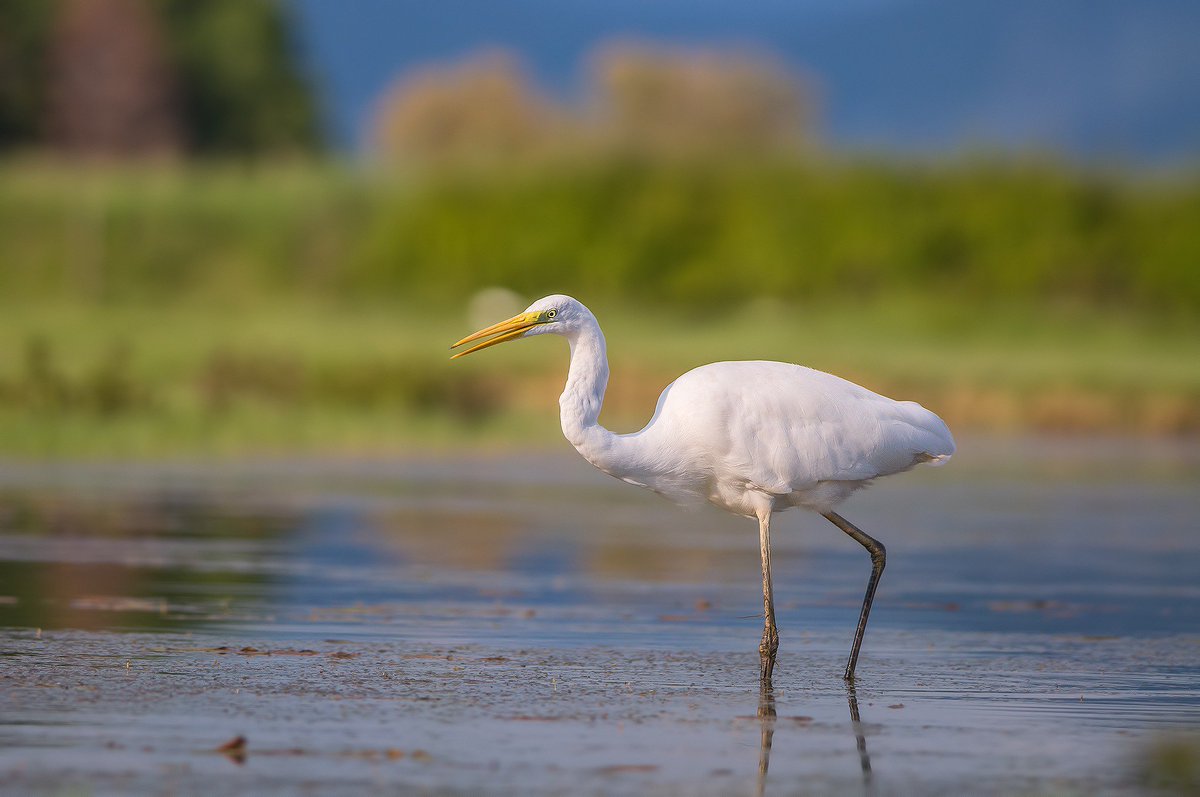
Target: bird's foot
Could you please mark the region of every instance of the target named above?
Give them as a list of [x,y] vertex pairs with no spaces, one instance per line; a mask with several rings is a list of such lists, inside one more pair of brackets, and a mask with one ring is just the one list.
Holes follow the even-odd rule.
[[772,677],[775,660],[775,656],[762,653],[760,660],[760,685],[765,690],[772,688]]
[[760,646],[760,681],[769,687],[771,681],[773,670],[776,660],[776,656],[779,644],[779,637],[776,627],[768,626],[764,631]]
[[776,627],[772,626],[767,626],[764,630],[760,645],[760,654],[765,657],[769,655],[773,659],[779,648],[779,635]]

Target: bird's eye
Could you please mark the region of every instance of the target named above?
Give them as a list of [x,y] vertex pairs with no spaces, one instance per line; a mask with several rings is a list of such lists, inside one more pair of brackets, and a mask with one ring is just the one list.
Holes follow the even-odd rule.
[[554,319],[557,315],[557,309],[551,309],[547,311],[547,319]]

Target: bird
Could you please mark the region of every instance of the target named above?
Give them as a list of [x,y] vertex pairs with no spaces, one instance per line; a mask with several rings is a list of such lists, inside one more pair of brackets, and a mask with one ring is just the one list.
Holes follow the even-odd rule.
[[450,349],[476,344],[451,356],[451,360],[506,342],[552,333],[568,339],[570,362],[565,387],[559,401],[562,433],[584,459],[606,474],[683,504],[709,504],[758,522],[765,624],[759,649],[761,683],[770,685],[780,642],[774,609],[770,539],[772,515],[797,506],[818,513],[865,548],[870,555],[872,567],[843,678],[853,683],[866,625],[886,560],[886,547],[833,510],[848,497],[877,478],[908,470],[919,464],[943,465],[957,449],[951,432],[942,419],[915,402],[893,400],[837,376],[797,364],[771,361],[724,361],[703,365],[684,373],[662,391],[650,421],[639,432],[615,434],[598,423],[609,375],[606,341],[595,315],[580,301],[558,293],[536,300],[524,312],[460,339]]

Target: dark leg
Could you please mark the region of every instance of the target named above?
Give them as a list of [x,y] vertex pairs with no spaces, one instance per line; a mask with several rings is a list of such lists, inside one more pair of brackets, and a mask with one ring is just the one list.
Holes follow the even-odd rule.
[[867,587],[861,612],[850,655],[844,675],[846,681],[852,681],[864,633],[878,583],[886,564],[886,550],[883,544],[865,533],[833,511],[824,514],[825,518],[863,546],[870,553],[872,562],[872,571]]
[[760,721],[760,751],[758,776],[756,794],[760,797],[764,794],[773,740],[774,728],[777,714],[772,686],[767,682],[763,682],[760,687],[760,697],[757,715]]
[[764,611],[764,630],[760,648],[760,680],[763,688],[770,688],[772,675],[779,643],[779,638],[774,615],[770,557],[770,513],[759,516],[760,528],[760,549],[762,560]]
[[847,695],[852,729],[855,734],[864,784],[869,784],[871,776],[871,766],[869,754],[867,750],[865,736],[860,717],[858,702],[853,682],[848,682],[847,687]]

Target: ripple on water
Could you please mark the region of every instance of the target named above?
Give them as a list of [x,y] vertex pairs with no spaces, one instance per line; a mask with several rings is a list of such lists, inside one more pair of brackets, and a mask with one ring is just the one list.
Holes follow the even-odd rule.
[[[330,467],[258,465],[160,474],[145,467],[0,473],[0,685],[0,784],[17,792],[89,787],[103,793],[159,793],[164,771],[181,793],[252,790],[413,789],[523,793],[679,791],[718,794],[755,791],[767,760],[770,790],[842,793],[870,785],[887,793],[1137,792],[1132,761],[1160,733],[1200,728],[1200,555],[1194,535],[1194,457],[1144,463],[1117,483],[1092,449],[1077,467],[972,463],[966,446],[965,467],[870,490],[846,512],[888,542],[890,557],[852,694],[839,679],[868,567],[861,551],[813,518],[785,514],[776,548],[775,577],[782,645],[770,718],[755,684],[760,601],[754,528],[717,513],[686,514],[599,477],[573,460],[527,458],[508,470],[477,462]],[[215,750],[240,734],[246,737],[244,764]],[[464,498],[463,479],[483,482]]]

